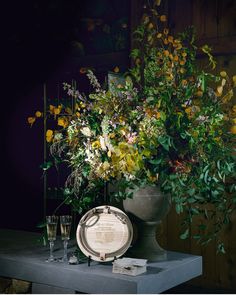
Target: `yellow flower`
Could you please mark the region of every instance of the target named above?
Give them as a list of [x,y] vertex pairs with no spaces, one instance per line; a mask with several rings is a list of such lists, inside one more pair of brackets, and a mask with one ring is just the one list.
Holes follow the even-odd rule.
[[188,114],[190,114],[192,110],[192,109],[193,108],[189,107],[185,109],[185,112]]
[[68,121],[65,117],[61,117],[59,118],[58,119],[58,126],[63,126],[61,127],[66,128],[68,125]]
[[236,106],[235,104],[232,108],[232,110],[235,114],[236,112]]
[[184,74],[186,70],[185,69],[181,67],[179,71],[180,71],[180,73]]
[[110,159],[111,155],[111,153],[110,149],[107,153],[107,155]]
[[218,94],[221,95],[223,91],[223,87],[222,86],[218,86],[217,89]]
[[233,90],[232,89],[225,95],[224,96],[222,99],[222,102],[225,103],[229,102],[233,96]]
[[55,116],[60,114],[62,107],[62,105],[57,106],[59,107],[52,106],[54,105],[49,105],[49,111],[50,113],[55,115]]
[[118,73],[120,70],[118,66],[117,66],[112,70],[116,73]]
[[49,107],[49,108],[50,113],[54,113],[53,112],[55,108],[56,107],[50,104]]
[[221,82],[222,87],[225,86],[226,82],[226,79],[223,78]]
[[81,108],[85,108],[87,106],[82,102],[80,102],[80,106]]
[[182,45],[183,44],[179,43],[176,48],[178,50],[182,48]]
[[101,147],[100,141],[98,140],[94,141],[92,144],[92,148],[97,149]]
[[234,125],[230,128],[230,132],[235,135],[236,133],[236,125]]
[[40,117],[42,117],[42,113],[40,111],[36,111],[35,116],[39,118]]
[[233,118],[232,120],[233,124],[235,124],[236,126],[236,118]]
[[162,22],[166,22],[167,20],[167,19],[166,15],[161,15],[160,18],[161,23]]
[[225,78],[227,75],[228,74],[224,71],[221,71],[220,74],[221,77]]
[[162,34],[161,33],[157,33],[156,37],[158,38],[158,39],[162,37]]
[[48,129],[46,133],[46,140],[47,142],[51,142],[53,138],[53,131],[49,129]]
[[115,138],[115,133],[110,133],[109,136],[111,139]]
[[236,76],[235,74],[232,78],[234,85],[235,88],[236,86]]
[[32,126],[36,119],[35,117],[28,117],[28,119],[27,119],[29,124]]
[[54,108],[54,115],[59,115],[61,110],[60,108]]

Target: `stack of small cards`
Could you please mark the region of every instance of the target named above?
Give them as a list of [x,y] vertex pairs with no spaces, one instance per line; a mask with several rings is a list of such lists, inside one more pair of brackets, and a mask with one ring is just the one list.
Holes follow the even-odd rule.
[[145,273],[147,269],[147,260],[143,259],[129,258],[120,258],[122,259],[118,259],[113,262],[113,267],[112,272],[115,273],[125,274],[127,275],[136,276],[140,274]]

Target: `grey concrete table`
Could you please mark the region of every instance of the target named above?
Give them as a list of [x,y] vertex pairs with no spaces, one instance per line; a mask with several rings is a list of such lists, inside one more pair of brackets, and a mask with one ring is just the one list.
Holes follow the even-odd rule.
[[[139,275],[134,277],[130,276],[112,273],[112,264],[105,264],[92,262],[90,267],[85,263],[81,263],[77,265],[70,265],[58,262],[52,263],[44,262],[49,255],[49,248],[43,246],[38,242],[39,234],[28,232],[0,229],[0,276],[5,277],[9,277],[32,282],[32,293],[44,294],[77,293],[124,294],[133,293],[156,294],[162,292],[189,280],[202,274],[202,257],[174,252],[168,252],[168,257],[166,261],[153,263],[148,263],[147,273]],[[55,256],[62,257],[62,244],[59,238],[55,248]],[[71,241],[71,247],[76,243]]]

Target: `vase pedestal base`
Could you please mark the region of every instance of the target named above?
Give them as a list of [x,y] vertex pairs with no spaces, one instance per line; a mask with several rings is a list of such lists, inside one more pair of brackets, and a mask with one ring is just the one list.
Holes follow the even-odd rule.
[[134,245],[128,251],[126,256],[137,258],[147,259],[149,262],[153,262],[162,261],[167,259],[167,251],[161,248],[156,239],[156,229],[159,222],[146,222],[142,221],[144,222],[138,222],[134,224],[137,226],[137,239]]

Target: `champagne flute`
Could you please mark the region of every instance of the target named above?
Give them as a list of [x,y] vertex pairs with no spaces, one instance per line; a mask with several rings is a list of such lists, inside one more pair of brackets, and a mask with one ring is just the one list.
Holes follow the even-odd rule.
[[63,215],[65,216],[60,216],[60,222],[61,234],[61,238],[63,242],[64,246],[64,253],[63,257],[61,261],[64,262],[68,262],[68,257],[67,250],[68,242],[70,238],[70,232],[71,228],[72,216],[68,215]]
[[47,234],[49,242],[50,248],[50,256],[47,260],[47,262],[51,262],[55,261],[55,259],[53,253],[54,246],[54,242],[56,239],[57,226],[58,220],[58,216],[54,216],[54,215],[52,216],[46,216]]

